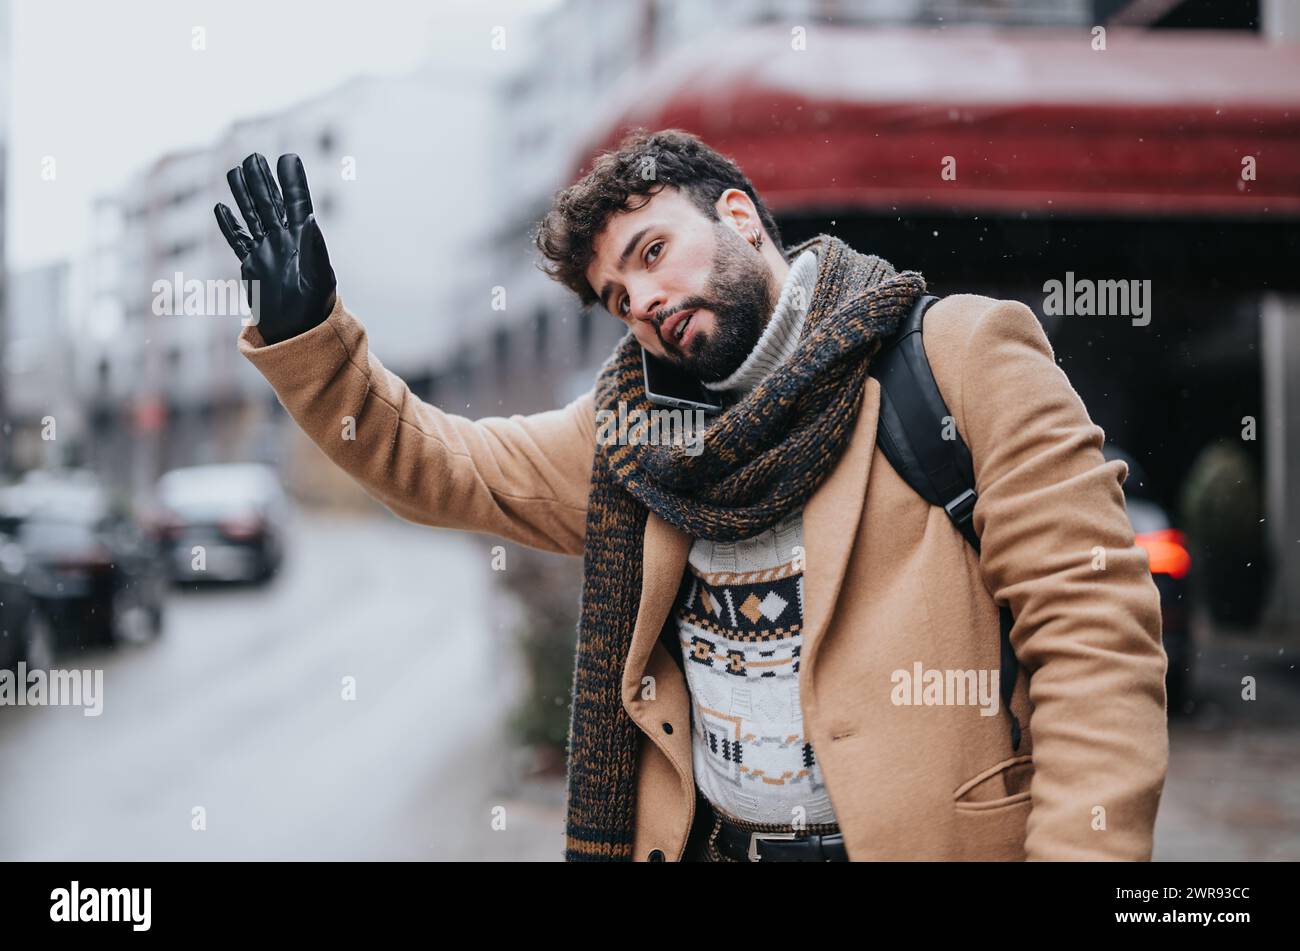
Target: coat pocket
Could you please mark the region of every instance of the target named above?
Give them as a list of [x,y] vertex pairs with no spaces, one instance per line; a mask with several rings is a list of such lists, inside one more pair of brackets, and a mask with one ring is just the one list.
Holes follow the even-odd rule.
[[985,769],[959,786],[954,792],[954,807],[959,812],[986,812],[1028,802],[1030,798],[1030,785],[1034,771],[1032,754],[1024,754],[1011,757]]

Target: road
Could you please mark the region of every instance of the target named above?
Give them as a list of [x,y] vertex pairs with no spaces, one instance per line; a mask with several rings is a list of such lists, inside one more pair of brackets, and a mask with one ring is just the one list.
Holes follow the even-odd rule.
[[[1221,636],[1211,639],[1198,635],[1201,646],[1194,667],[1194,709],[1170,723],[1170,765],[1155,831],[1154,858],[1158,861],[1300,861],[1300,702],[1300,674],[1294,637],[1267,641]],[[1253,678],[1256,692],[1249,698],[1243,695],[1243,678]]]
[[[298,517],[284,573],[267,587],[175,592],[167,605],[166,631],[158,642],[116,651],[90,651],[60,658],[60,668],[103,668],[103,713],[91,718],[75,707],[0,707],[0,860],[287,859],[560,859],[563,821],[553,797],[536,802],[518,798],[519,754],[510,750],[502,724],[520,684],[517,663],[505,630],[510,614],[494,603],[489,552],[472,537],[411,525],[384,513],[377,517]],[[343,700],[344,677],[355,678],[356,700]],[[505,829],[493,829],[494,808],[505,807]],[[204,811],[207,829],[193,829],[196,807]]]

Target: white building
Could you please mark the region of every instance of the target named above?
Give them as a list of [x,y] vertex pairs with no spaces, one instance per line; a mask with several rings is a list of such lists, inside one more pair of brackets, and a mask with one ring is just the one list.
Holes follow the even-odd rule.
[[4,369],[10,437],[9,463],[17,469],[55,466],[74,461],[71,453],[84,433],[84,422],[77,398],[66,384],[72,373],[71,323],[72,269],[67,262],[58,262],[10,274],[7,289],[7,337],[4,352]]
[[273,169],[279,153],[293,151],[302,157],[343,300],[364,319],[377,353],[397,372],[418,374],[444,355],[459,318],[450,291],[464,254],[463,223],[479,212],[486,140],[482,106],[458,84],[430,72],[406,77],[362,77],[284,111],[235,124],[210,148],[165,156],[133,177],[117,195],[101,200],[96,208],[82,350],[76,359],[78,392],[100,418],[116,413],[132,437],[104,448],[99,463],[122,474],[124,463],[107,458],[130,451],[132,480],[142,487],[169,465],[254,455],[265,442],[264,423],[276,406],[259,373],[236,351],[241,316],[157,315],[154,304],[186,281],[228,281],[239,277],[238,262],[219,231],[212,209],[218,201],[234,208],[225,173],[253,151],[264,153]]

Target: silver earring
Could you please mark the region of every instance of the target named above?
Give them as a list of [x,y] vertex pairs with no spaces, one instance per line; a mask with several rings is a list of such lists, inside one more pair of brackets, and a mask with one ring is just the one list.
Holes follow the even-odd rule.
[[760,250],[763,242],[763,237],[761,231],[756,228],[750,239],[750,243],[754,246],[755,250]]

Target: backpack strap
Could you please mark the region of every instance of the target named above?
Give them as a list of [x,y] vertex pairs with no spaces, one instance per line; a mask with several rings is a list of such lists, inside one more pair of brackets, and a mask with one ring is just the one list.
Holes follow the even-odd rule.
[[[876,440],[884,455],[903,480],[932,505],[942,508],[977,554],[980,550],[980,540],[973,526],[973,512],[977,499],[971,456],[940,393],[924,350],[922,330],[925,313],[938,298],[932,295],[920,296],[892,339],[873,358],[868,369],[881,385],[881,401]],[[1010,704],[1020,665],[1011,645],[1010,634],[1014,621],[1009,605],[1000,605],[1000,694],[1011,723],[1012,750],[1019,750],[1022,730]]]

